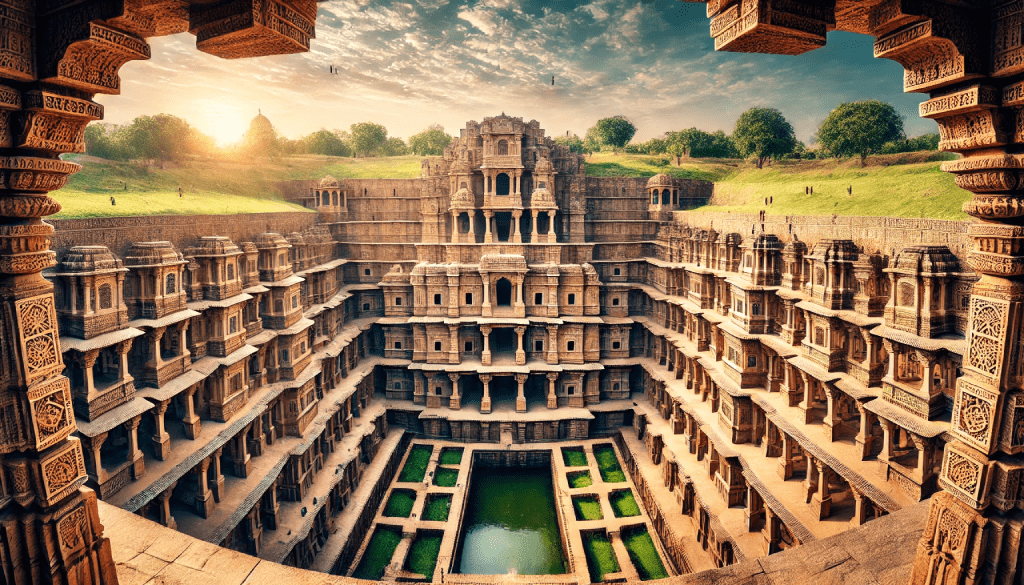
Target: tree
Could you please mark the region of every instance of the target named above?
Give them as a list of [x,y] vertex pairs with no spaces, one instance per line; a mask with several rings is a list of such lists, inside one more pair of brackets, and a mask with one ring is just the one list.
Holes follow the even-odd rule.
[[387,140],[387,129],[382,125],[370,122],[352,124],[350,128],[352,139],[352,147],[356,156],[374,156],[380,153],[384,150]]
[[796,144],[795,134],[791,125],[776,108],[758,108],[754,107],[741,114],[737,122],[732,138],[742,157],[752,156],[756,158],[756,165],[758,169],[763,168],[764,163],[774,157],[778,158],[787,154],[792,151]]
[[613,147],[613,151],[617,153],[618,149],[624,147],[632,138],[635,134],[636,128],[628,119],[620,115],[607,118],[599,119],[594,128],[597,136],[602,144],[606,144]]
[[101,158],[108,159],[123,159],[123,153],[119,151],[115,138],[117,129],[113,125],[99,122],[93,122],[88,125],[85,130],[84,137],[85,146],[87,154]]
[[859,155],[861,166],[865,166],[867,154],[878,152],[888,142],[904,140],[903,120],[890,104],[875,100],[866,100],[857,102],[843,103],[836,107],[819,126],[817,137],[819,142],[826,151],[837,157]]
[[414,135],[409,138],[409,148],[414,154],[423,156],[434,155],[436,156],[444,154],[444,149],[452,142],[453,137],[445,132],[443,126],[436,124],[431,124],[428,128]]
[[321,129],[303,138],[305,153],[334,156],[348,156],[350,152],[349,148],[337,134],[323,129]]
[[582,139],[574,133],[570,135],[556,137],[553,141],[557,144],[567,147],[571,153],[584,154],[588,152]]
[[383,156],[399,156],[409,154],[409,149],[405,142],[399,137],[388,137],[382,149]]

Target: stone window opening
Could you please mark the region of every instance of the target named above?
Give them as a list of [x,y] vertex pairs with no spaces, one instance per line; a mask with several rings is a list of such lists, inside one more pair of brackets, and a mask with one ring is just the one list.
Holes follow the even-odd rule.
[[664,189],[662,193],[662,197],[661,202],[664,205],[668,205],[670,204],[670,200],[671,194],[669,189]]
[[442,395],[442,387],[440,386],[436,386],[435,389],[435,395],[439,395],[438,396]]
[[511,283],[508,279],[503,277],[497,280],[495,284],[496,302],[498,306],[511,306],[512,300],[512,287]]
[[576,389],[575,385],[571,385],[567,386],[567,394],[571,396],[575,395],[576,391]]
[[760,303],[752,303],[751,306],[751,312],[752,316],[760,316],[761,314],[761,308]]
[[497,146],[497,155],[509,155],[508,141],[503,139],[498,141]]
[[819,326],[814,328],[814,344],[820,346],[825,346],[825,329]]
[[394,344],[394,349],[399,350],[403,349],[402,348],[402,342],[400,341],[395,341]]
[[567,352],[571,352],[575,351],[575,341],[573,340],[568,340],[567,343]]
[[574,293],[568,293],[567,298],[567,303],[570,305],[575,305],[575,303],[576,297]]
[[297,308],[298,306],[298,295],[293,295],[291,298],[292,304],[292,308]]
[[757,358],[756,354],[752,354],[748,356],[747,363],[747,367],[750,368],[756,368],[757,366]]
[[614,268],[613,271],[613,275],[616,276],[620,276],[621,274],[621,269],[619,268]]
[[464,346],[464,352],[468,353],[472,353],[474,350],[474,342],[470,340],[471,341],[465,341]]
[[442,303],[442,295],[439,293],[435,293],[433,297],[433,301],[434,305],[441,305]]
[[[167,275],[166,279],[165,290],[165,294],[169,295],[176,293],[176,287],[175,274],[172,273]],[[95,309],[95,307],[92,308]]]
[[539,293],[535,293],[534,302],[534,304],[538,305],[542,305],[543,303],[543,293],[537,292]]
[[539,181],[538,186],[539,189],[546,189],[546,181]]
[[371,307],[370,303],[363,303],[362,308],[363,311],[369,311]]
[[227,280],[231,281],[235,279],[235,271],[234,264],[228,264],[227,267]]
[[616,382],[612,384],[612,391],[619,391],[620,387],[620,383]]
[[473,303],[473,293],[466,293],[465,296],[465,304],[468,305],[472,305]]
[[395,297],[394,301],[394,305],[397,306],[401,306],[402,304],[402,298],[400,297]]
[[614,297],[612,300],[612,305],[615,306],[619,306],[620,302],[620,301],[619,297]]
[[437,340],[435,340],[434,345],[434,351],[442,351],[442,342]]
[[237,316],[231,316],[229,320],[229,334],[233,334],[237,332]]
[[619,350],[621,347],[621,342],[619,341],[613,341],[612,344],[612,349],[615,350]]
[[281,349],[280,352],[280,361],[283,363],[288,363],[290,362],[288,349]]
[[506,196],[510,194],[511,181],[509,175],[505,173],[499,173],[495,179],[495,194],[499,196]]
[[659,201],[659,196],[658,189],[657,191],[656,189],[652,191],[652,204],[657,205]]
[[402,390],[402,383],[397,381],[393,384],[394,391],[395,390]]

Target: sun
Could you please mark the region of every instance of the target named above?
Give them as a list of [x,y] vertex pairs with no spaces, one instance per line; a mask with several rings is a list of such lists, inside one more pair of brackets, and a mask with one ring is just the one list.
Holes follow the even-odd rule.
[[199,131],[213,138],[218,146],[223,147],[238,142],[242,137],[248,125],[248,120],[253,115],[246,116],[242,108],[228,103],[204,100],[196,103],[197,119],[195,125]]

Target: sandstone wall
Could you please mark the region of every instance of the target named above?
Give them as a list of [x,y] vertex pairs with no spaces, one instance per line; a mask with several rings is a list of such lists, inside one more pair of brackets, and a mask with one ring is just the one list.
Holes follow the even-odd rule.
[[48,220],[55,228],[51,248],[57,252],[59,258],[63,252],[76,245],[106,245],[117,257],[123,257],[132,243],[140,241],[169,241],[180,251],[195,244],[202,236],[225,236],[237,243],[251,240],[260,233],[273,232],[285,235],[292,232],[300,232],[317,223],[318,215],[313,212],[281,212],[231,215],[183,215],[139,216]]
[[[971,241],[967,234],[967,228],[971,222],[915,218],[854,216],[795,216],[771,215],[770,208],[763,229],[787,242],[796,237],[810,246],[822,238],[851,239],[866,252],[880,252],[890,256],[905,246],[920,244],[944,244],[956,255],[962,259],[970,248]],[[675,222],[692,227],[706,229],[713,227],[719,233],[738,233],[747,241],[753,229],[760,232],[761,226],[756,214],[732,213],[698,211],[676,211],[674,215]]]

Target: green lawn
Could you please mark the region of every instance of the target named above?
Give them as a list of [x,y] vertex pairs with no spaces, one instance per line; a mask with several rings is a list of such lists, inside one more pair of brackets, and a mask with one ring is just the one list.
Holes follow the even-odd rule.
[[415,445],[411,450],[408,456],[405,464],[398,478],[398,482],[422,482],[425,476],[426,470],[432,451],[432,446],[426,445]]
[[[180,199],[176,191],[125,191],[121,193],[98,193],[64,189],[51,194],[62,206],[62,211],[50,217],[61,219],[115,216],[176,215],[211,215],[286,212],[316,212],[285,200],[268,198],[264,199],[231,194],[204,191],[187,193]],[[117,204],[111,206],[111,195]]]
[[680,166],[675,166],[671,156],[665,155],[640,155],[601,153],[596,153],[587,157],[585,163],[586,175],[596,177],[648,177],[661,173],[675,177],[716,181],[731,174],[741,162],[736,160],[714,159],[684,159]]
[[646,526],[628,530],[622,529],[622,538],[630,557],[642,580],[661,579],[669,576],[663,564]]
[[433,574],[443,537],[443,532],[419,532],[411,544],[405,568],[413,573],[424,575],[430,578]]
[[599,468],[603,481],[607,483],[617,483],[626,481],[626,477],[619,464],[613,448],[607,445],[594,447],[594,455],[598,463]]
[[[875,162],[862,169],[856,160],[781,161],[759,170],[748,165],[717,181],[712,205],[698,209],[703,211],[756,213],[763,209],[770,215],[844,215],[918,217],[958,220],[969,219],[960,209],[972,194],[957,187],[951,174],[940,170],[940,162],[934,161],[903,164],[881,164],[900,160],[898,154],[885,157],[869,157]],[[764,198],[771,198],[772,204],[765,207]],[[805,187],[813,187],[813,194],[805,193]],[[927,157],[919,156],[908,160],[919,160]]]
[[563,462],[566,467],[573,467],[586,466],[588,463],[585,452],[581,448],[573,447],[562,448]]
[[438,466],[435,471],[433,484],[442,487],[453,487],[456,485],[459,473],[458,469],[447,468]]
[[641,511],[630,489],[613,492],[609,496],[610,502],[616,517],[624,517],[639,516]]
[[576,472],[571,472],[567,473],[568,482],[571,488],[581,488],[590,486],[593,482],[589,471],[578,471]]
[[415,492],[411,490],[397,489],[392,491],[384,510],[383,515],[389,517],[400,517],[409,518],[416,498]]
[[421,520],[428,521],[447,521],[451,506],[452,496],[449,494],[434,494],[427,496]]
[[597,496],[573,496],[572,500],[576,515],[577,520],[598,520],[603,519],[603,514],[601,508],[600,502]]
[[355,578],[361,579],[378,580],[383,574],[385,569],[390,562],[396,548],[402,537],[401,528],[378,525],[371,538],[357,568],[353,574]]
[[463,448],[457,448],[447,447],[442,450],[439,461],[440,465],[460,465],[463,453]]
[[584,549],[592,582],[602,582],[606,574],[618,572],[620,569],[612,545],[604,532],[583,532],[582,537]]

